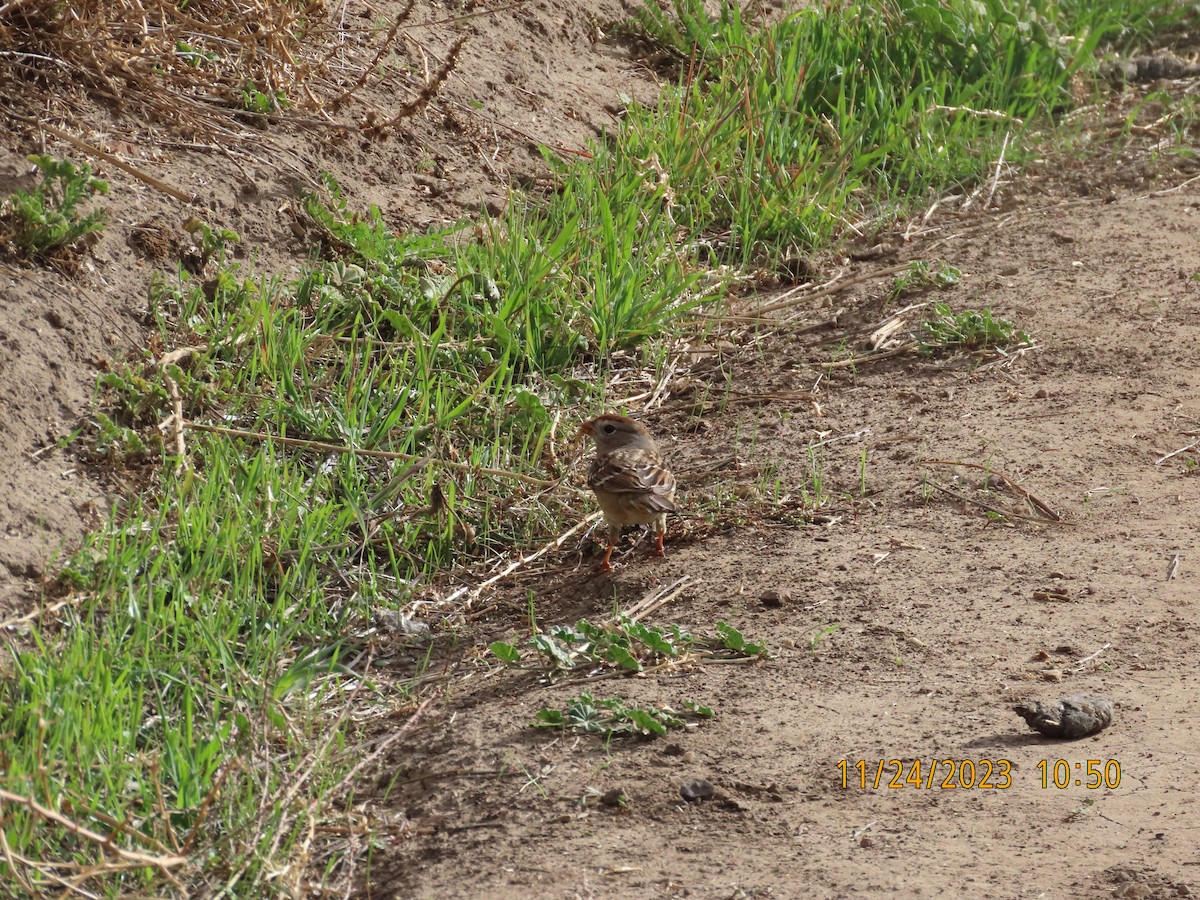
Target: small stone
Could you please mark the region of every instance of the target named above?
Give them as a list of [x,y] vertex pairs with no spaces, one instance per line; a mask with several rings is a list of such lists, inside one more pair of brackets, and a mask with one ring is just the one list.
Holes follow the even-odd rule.
[[1044,388],[1040,388],[1035,392],[1034,397],[1037,399],[1048,399],[1050,395],[1049,391]]
[[1041,671],[1041,676],[1042,680],[1052,683],[1058,683],[1062,681],[1063,677],[1063,673],[1061,669],[1053,668],[1049,668]]
[[789,591],[784,590],[766,590],[760,594],[759,599],[761,603],[764,607],[773,609],[782,607],[790,602],[792,598]]
[[694,802],[713,798],[715,787],[707,780],[703,778],[692,778],[684,781],[680,788],[680,795],[686,802]]
[[872,838],[868,837],[864,837],[860,839],[859,844],[860,848],[867,849],[873,848],[875,846],[875,842]]

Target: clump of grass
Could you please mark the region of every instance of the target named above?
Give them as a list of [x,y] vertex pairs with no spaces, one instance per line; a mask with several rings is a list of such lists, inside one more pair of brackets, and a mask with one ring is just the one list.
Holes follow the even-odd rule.
[[934,306],[932,316],[922,323],[922,338],[918,345],[918,351],[927,355],[1001,348],[1032,344],[1028,334],[1003,317],[994,316],[991,309],[954,311],[948,304],[941,303]]
[[668,730],[695,728],[699,720],[711,718],[715,715],[712,709],[689,700],[684,700],[684,711],[679,713],[669,708],[635,705],[620,697],[596,699],[588,692],[584,692],[568,701],[562,710],[545,706],[536,715],[534,724],[541,727],[553,727],[577,730],[586,733],[603,735],[607,741],[616,736],[660,737],[667,735]]
[[718,21],[711,19],[703,0],[670,0],[669,9],[653,0],[647,0],[629,21],[615,24],[614,31],[640,41],[662,54],[678,67],[689,61],[699,61],[702,69],[707,69],[707,60],[735,50],[737,37],[744,34],[741,9],[733,3],[721,3]]
[[[745,267],[823,245],[845,231],[849,222],[886,221],[915,207],[933,190],[962,189],[963,196],[993,166],[1007,135],[1015,136],[1070,106],[1072,78],[1093,66],[1093,51],[1123,31],[1150,27],[1163,8],[1182,10],[1180,4],[1126,3],[1119,14],[1095,3],[1050,4],[921,0],[810,6],[761,31],[750,32],[728,7],[705,27],[700,3],[682,3],[674,31],[659,22],[664,15],[655,0],[648,0],[638,23],[684,57],[690,41],[705,77],[692,76],[653,109],[630,109],[618,154],[604,156],[604,167],[617,170],[635,160],[655,159],[672,191],[672,219],[685,228],[712,236],[723,260]],[[1019,140],[1009,143],[1008,160],[1019,162],[1023,154]],[[706,52],[713,45],[729,52]]]
[[41,180],[31,192],[19,190],[5,200],[0,215],[0,240],[7,238],[21,255],[31,258],[42,257],[73,248],[79,241],[102,230],[108,216],[104,209],[84,210],[94,196],[108,194],[109,186],[106,181],[93,175],[88,163],[76,164],[67,159],[56,159],[48,155],[32,155],[27,158],[37,167]]
[[1165,36],[1187,31],[1195,22],[1196,8],[1191,4],[1169,0],[1114,0],[1110,3],[1100,3],[1095,0],[1058,0],[1050,9],[1064,22],[1063,33],[1094,36],[1092,41],[1098,48],[1123,54]]

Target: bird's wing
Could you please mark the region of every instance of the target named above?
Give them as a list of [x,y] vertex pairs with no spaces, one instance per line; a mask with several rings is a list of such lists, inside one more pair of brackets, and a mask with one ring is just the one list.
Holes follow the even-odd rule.
[[615,450],[594,465],[589,476],[588,483],[592,489],[612,493],[638,495],[641,502],[658,511],[670,512],[675,510],[674,495],[677,485],[672,474],[660,460],[640,450]]

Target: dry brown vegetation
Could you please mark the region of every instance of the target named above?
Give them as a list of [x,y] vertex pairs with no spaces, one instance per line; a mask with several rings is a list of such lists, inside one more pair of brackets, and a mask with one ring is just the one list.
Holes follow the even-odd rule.
[[73,119],[81,92],[108,105],[123,122],[138,121],[191,141],[244,140],[244,130],[230,125],[285,115],[327,128],[387,127],[422,110],[455,66],[459,44],[440,60],[427,60],[422,78],[393,78],[391,85],[409,99],[383,117],[360,101],[359,90],[381,74],[380,62],[403,36],[416,0],[412,0],[385,28],[361,14],[351,16],[318,2],[305,5],[258,0],[231,2],[145,3],[138,0],[91,0],[68,4],[46,0],[16,0],[0,5],[0,85],[9,109]]

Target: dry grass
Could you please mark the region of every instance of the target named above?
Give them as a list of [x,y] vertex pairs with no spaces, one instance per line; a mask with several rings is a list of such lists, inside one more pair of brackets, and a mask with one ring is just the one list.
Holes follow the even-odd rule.
[[0,100],[9,111],[23,110],[38,117],[76,118],[80,92],[111,107],[118,115],[141,118],[159,128],[197,140],[238,136],[245,125],[272,116],[298,116],[331,127],[355,128],[398,120],[394,112],[352,108],[369,74],[384,80],[417,111],[453,69],[453,56],[440,69],[416,75],[405,71],[382,72],[379,65],[401,36],[414,4],[410,2],[391,23],[336,15],[319,2],[303,3],[261,0],[166,2],[162,0],[87,0],[66,4],[52,0],[0,0]]

